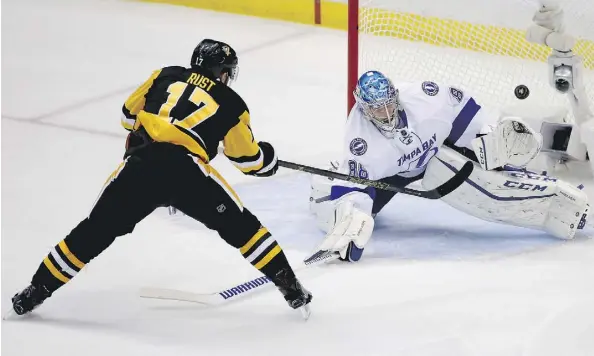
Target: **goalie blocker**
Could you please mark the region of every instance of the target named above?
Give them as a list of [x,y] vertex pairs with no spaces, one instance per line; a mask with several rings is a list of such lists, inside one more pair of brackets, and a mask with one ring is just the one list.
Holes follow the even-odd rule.
[[[476,168],[465,183],[453,192],[441,199],[447,204],[461,211],[486,221],[502,223],[516,226],[543,230],[561,239],[571,239],[575,236],[576,230],[584,227],[589,208],[587,195],[580,189],[558,179],[521,170],[509,171],[488,171]],[[437,155],[428,165],[422,184],[425,189],[431,189],[445,181],[461,168],[468,159],[455,151],[443,146]]]

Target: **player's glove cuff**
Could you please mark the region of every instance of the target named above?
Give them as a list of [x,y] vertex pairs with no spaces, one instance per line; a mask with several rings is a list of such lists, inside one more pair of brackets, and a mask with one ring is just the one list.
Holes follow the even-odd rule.
[[129,133],[126,139],[125,147],[126,151],[125,150],[124,158],[125,158],[133,154],[140,149],[145,147],[154,141],[152,139],[144,129],[145,128],[140,128],[140,129],[133,131]]
[[278,168],[278,159],[276,155],[275,151],[273,147],[270,143],[264,141],[260,141],[258,144],[262,152],[263,156],[263,167],[259,170],[252,174],[259,177],[268,177],[273,175],[277,172]]

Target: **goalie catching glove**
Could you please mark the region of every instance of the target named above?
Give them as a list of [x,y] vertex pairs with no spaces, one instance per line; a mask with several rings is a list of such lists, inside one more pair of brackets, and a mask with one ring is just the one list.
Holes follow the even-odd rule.
[[520,168],[525,167],[531,160],[535,158],[542,148],[542,135],[536,132],[526,123],[521,118],[515,117],[503,117],[499,121],[496,127],[490,132],[476,138],[472,142],[472,146],[477,157],[479,163],[484,170],[491,170],[508,165]]

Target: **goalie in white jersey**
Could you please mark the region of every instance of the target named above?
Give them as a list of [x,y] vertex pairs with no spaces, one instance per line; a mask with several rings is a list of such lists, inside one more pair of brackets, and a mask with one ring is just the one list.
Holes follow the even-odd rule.
[[[380,72],[368,71],[359,78],[354,94],[357,101],[347,120],[342,161],[332,167],[338,172],[371,180],[379,180],[402,187],[421,179],[424,188],[432,189],[449,179],[469,160],[475,161],[477,166],[465,184],[441,199],[453,207],[485,220],[544,230],[558,237],[572,239],[577,228],[584,225],[588,207],[586,194],[580,190],[562,181],[521,170],[539,153],[542,143],[541,135],[533,130],[520,117],[501,117],[487,111],[467,93],[456,87],[430,81],[409,83],[399,82],[394,83]],[[319,225],[327,234],[319,249],[339,251],[343,260],[358,261],[372,233],[375,217],[395,193],[317,176],[312,181],[310,209],[316,216]]]

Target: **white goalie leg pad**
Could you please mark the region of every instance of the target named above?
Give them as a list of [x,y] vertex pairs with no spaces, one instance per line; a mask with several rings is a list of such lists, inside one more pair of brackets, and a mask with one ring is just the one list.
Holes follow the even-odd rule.
[[588,199],[585,193],[563,181],[557,180],[556,185],[555,197],[552,197],[544,224],[545,230],[560,238],[569,239],[573,238],[577,229],[581,226],[578,225],[585,223],[589,209]]
[[[486,221],[542,230],[562,239],[569,239],[573,238],[588,209],[588,198],[583,191],[555,178],[521,171],[486,171],[477,166],[468,179],[458,189],[440,199],[449,205],[461,211]],[[433,189],[454,175],[469,159],[444,146],[428,165],[422,184],[425,189]]]
[[374,220],[372,216],[358,207],[354,200],[350,199],[349,194],[357,194],[360,198],[363,194],[368,198],[370,203],[372,204],[371,198],[367,195],[363,193],[349,193],[342,198],[337,204],[335,213],[336,217],[336,223],[329,232],[320,246],[318,250],[323,250],[338,251],[343,259],[346,257],[348,245],[352,242],[360,249],[363,249],[371,237],[374,225]]
[[542,137],[540,133],[534,131],[525,121],[518,117],[510,117],[502,117],[493,131],[485,135],[472,140],[472,146],[475,153],[481,166],[484,170],[490,170],[507,165],[511,165],[515,167],[525,167],[531,160],[535,158],[542,148]]
[[[312,175],[311,180],[309,202],[309,211],[315,216],[317,227],[326,233],[331,230],[335,222],[335,208],[336,202],[331,200],[331,188],[335,181],[333,179],[316,175]],[[328,169],[331,170],[335,170],[334,165]]]

